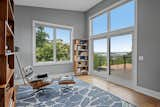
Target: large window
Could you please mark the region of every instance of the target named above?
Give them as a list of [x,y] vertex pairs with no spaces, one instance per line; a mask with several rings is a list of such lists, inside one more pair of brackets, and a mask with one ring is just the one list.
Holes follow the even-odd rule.
[[[117,3],[117,6],[109,8],[102,12],[98,14],[97,14],[90,18],[90,24],[91,34],[89,38],[92,45],[91,49],[90,47],[90,52],[93,53],[91,57],[93,59],[93,63],[90,66],[92,72],[102,76],[104,76],[107,72],[104,71],[109,71],[109,74],[118,75],[125,75],[129,77],[129,74],[131,74],[132,68],[132,56],[133,52],[132,47],[133,42],[132,41],[134,29],[135,17],[135,1],[133,0],[128,0],[123,3],[121,2]],[[122,71],[126,71],[127,73],[122,72]]]
[[54,25],[42,22],[36,22],[38,21],[34,22],[33,31],[34,29],[34,38],[33,42],[35,46],[33,47],[34,49],[34,54],[33,52],[34,60],[34,64],[49,64],[58,63],[71,62],[72,60],[71,54],[72,52],[71,40],[72,28],[70,27],[65,27],[61,26],[61,27]]

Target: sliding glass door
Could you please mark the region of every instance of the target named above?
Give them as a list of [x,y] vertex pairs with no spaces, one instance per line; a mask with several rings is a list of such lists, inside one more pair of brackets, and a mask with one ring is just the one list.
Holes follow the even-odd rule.
[[[92,70],[93,68],[93,73],[99,76],[104,77],[106,78],[108,74],[109,77],[109,74],[113,76],[116,76],[128,79],[131,79],[132,73],[132,40],[133,42],[132,37],[133,37],[132,34],[123,34],[125,35],[121,35],[111,36],[111,37],[107,39],[108,38],[94,39],[92,41],[93,45],[93,56],[92,54],[93,63]],[[108,44],[108,40],[110,41]]]
[[93,73],[102,77],[106,77],[107,73],[107,64],[108,66],[107,61],[107,39],[95,39],[97,40],[93,40]]
[[110,39],[110,65],[109,63],[110,69],[110,74],[116,76],[121,77],[127,79],[131,79],[132,69],[132,34],[126,34],[128,35],[123,35],[112,37]]

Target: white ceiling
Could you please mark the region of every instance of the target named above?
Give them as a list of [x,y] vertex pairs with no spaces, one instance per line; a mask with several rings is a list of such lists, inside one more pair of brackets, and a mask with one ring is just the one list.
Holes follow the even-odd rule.
[[82,11],[82,12],[86,11],[91,8],[103,0],[14,0],[16,5],[30,6],[37,7],[51,8],[58,9],[68,10],[77,11]]

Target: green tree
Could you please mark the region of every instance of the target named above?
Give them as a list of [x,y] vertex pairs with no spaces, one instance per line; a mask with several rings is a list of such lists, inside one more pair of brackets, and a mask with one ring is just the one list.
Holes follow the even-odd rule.
[[36,50],[36,58],[38,62],[42,61],[41,62],[49,61],[53,61],[53,47],[52,43],[45,43],[44,42],[43,47],[37,47]]
[[43,47],[43,45],[49,40],[47,40],[49,37],[49,35],[44,31],[44,27],[40,26],[35,30],[37,30],[36,33],[36,46],[39,47]]
[[70,45],[68,43],[64,43],[63,40],[59,39],[56,39],[56,59],[59,61],[64,61],[65,59],[65,61],[70,59]]
[[53,44],[52,46],[53,42],[48,40],[49,38],[49,34],[48,34],[44,31],[44,27],[41,26],[37,28],[36,31],[37,31],[36,34],[36,58],[37,62],[54,61],[53,60]]
[[107,64],[107,60],[105,55],[102,54],[104,53],[94,53],[94,69],[96,69],[101,66],[102,68],[102,66],[106,66]]

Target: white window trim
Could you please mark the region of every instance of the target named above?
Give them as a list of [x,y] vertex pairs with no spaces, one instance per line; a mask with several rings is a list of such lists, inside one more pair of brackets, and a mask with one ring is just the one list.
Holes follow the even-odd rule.
[[[32,34],[33,32],[32,36],[33,34],[32,39],[33,40],[32,44],[33,48],[32,46],[32,53],[33,59],[32,63],[33,61],[33,66],[37,66],[50,65],[64,64],[68,64],[73,63],[73,44],[72,46],[73,42],[73,36],[74,28],[71,26],[62,25],[54,24],[46,22],[34,20],[32,22],[32,32],[33,30]],[[54,55],[54,59],[53,61],[43,62],[36,62],[36,37],[35,26],[36,24],[40,24],[53,27],[54,28],[58,28],[67,29],[71,30],[70,39],[70,60],[68,61],[58,61],[56,62],[55,58],[56,54],[55,53],[57,52],[53,50],[55,55]],[[55,44],[54,47],[56,46]],[[55,35],[54,37],[56,37]]]

